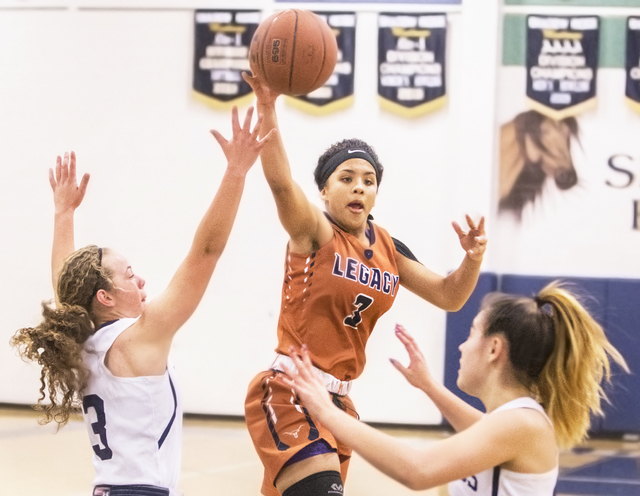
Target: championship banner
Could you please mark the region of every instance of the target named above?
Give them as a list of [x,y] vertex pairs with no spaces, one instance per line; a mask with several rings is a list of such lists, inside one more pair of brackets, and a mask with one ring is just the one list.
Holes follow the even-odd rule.
[[196,10],[194,19],[195,23],[195,47],[193,89],[197,98],[217,108],[226,109],[233,105],[243,104],[241,99],[251,100],[252,89],[242,78],[242,71],[250,72],[248,53],[251,40],[261,20],[261,11],[225,10]]
[[337,62],[333,73],[325,85],[309,94],[293,97],[287,97],[287,103],[313,114],[325,114],[346,108],[352,104],[354,99],[354,74],[355,54],[356,12],[314,12],[325,20],[336,36],[338,48]]
[[570,17],[529,15],[527,19],[527,53],[526,57],[527,79],[527,95],[530,106],[535,110],[551,118],[558,120],[579,114],[590,108],[596,107],[596,77],[598,64],[599,42],[599,17],[595,16]]
[[382,108],[409,117],[419,116],[443,107],[446,102],[445,69],[447,20],[446,14],[388,13],[380,13],[378,19],[378,92]]
[[626,94],[627,103],[636,111],[640,113],[640,17],[629,17],[627,21],[626,52]]

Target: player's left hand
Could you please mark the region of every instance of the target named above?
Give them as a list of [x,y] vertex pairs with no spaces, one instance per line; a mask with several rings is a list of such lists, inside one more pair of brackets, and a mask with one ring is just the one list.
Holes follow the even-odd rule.
[[312,365],[306,345],[303,345],[301,349],[297,350],[292,346],[289,351],[289,356],[297,369],[293,370],[285,366],[286,377],[283,377],[283,381],[297,393],[302,404],[310,412],[311,416],[320,419],[323,412],[331,411],[334,406],[331,400],[330,395],[319,378],[316,374]]
[[49,180],[54,196],[54,205],[56,213],[73,212],[82,202],[85,195],[90,176],[87,172],[84,174],[79,184],[76,177],[76,156],[74,151],[65,153],[63,160],[60,156],[57,157],[55,169],[49,169]]
[[237,105],[232,108],[232,137],[229,141],[223,137],[221,133],[216,130],[210,131],[221,147],[228,162],[228,168],[239,171],[241,173],[245,174],[256,161],[262,149],[275,133],[274,129],[270,130],[262,139],[259,139],[263,118],[260,114],[252,132],[251,128],[251,124],[254,108],[249,106],[244,121],[244,126],[240,125]]
[[452,222],[453,227],[459,237],[461,246],[472,260],[478,261],[482,261],[484,253],[486,249],[487,242],[487,238],[484,227],[484,217],[482,217],[477,225],[469,215],[466,215],[466,219],[470,230],[465,232],[457,222]]

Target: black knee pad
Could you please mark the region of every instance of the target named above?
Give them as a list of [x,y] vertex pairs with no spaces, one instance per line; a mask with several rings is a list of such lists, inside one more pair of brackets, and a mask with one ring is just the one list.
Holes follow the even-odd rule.
[[323,471],[311,475],[295,483],[284,491],[283,496],[343,496],[343,485],[340,472],[334,471]]

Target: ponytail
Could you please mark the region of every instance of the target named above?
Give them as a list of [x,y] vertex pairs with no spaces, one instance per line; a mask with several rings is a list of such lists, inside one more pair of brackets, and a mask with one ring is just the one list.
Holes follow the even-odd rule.
[[[38,326],[19,329],[10,341],[11,345],[17,348],[23,360],[37,362],[41,369],[39,396],[36,409],[45,412],[40,422],[45,425],[53,420],[61,427],[67,423],[70,415],[79,404],[89,375],[88,370],[84,367],[82,355],[85,341],[95,332],[92,311],[93,299],[100,289],[108,289],[112,288],[111,272],[101,265],[103,250],[92,244],[76,251],[65,261],[58,279],[57,296],[57,305],[43,302],[42,307],[43,320]],[[48,395],[50,404],[41,404]]]
[[590,423],[590,413],[602,416],[601,399],[607,399],[602,386],[603,380],[610,381],[611,372],[610,359],[615,362],[628,372],[628,367],[623,357],[607,339],[603,329],[579,302],[574,295],[556,283],[552,283],[541,290],[536,299],[542,312],[549,306],[555,334],[554,347],[537,381],[537,388],[540,400],[555,426],[556,437],[561,447],[569,447],[585,439]]
[[[45,302],[42,305],[43,322],[36,327],[19,329],[11,340],[11,345],[17,348],[23,360],[37,362],[41,369],[39,396],[36,409],[43,411],[44,417],[39,423],[46,424],[54,420],[62,427],[66,424],[73,409],[77,407],[89,373],[83,365],[82,354],[83,344],[93,332],[94,327],[87,311],[83,307],[60,304],[58,309]],[[42,405],[48,394],[50,404]]]

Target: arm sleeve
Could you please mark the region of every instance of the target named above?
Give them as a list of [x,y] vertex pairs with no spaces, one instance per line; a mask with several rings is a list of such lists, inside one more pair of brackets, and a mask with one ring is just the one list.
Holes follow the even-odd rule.
[[420,263],[419,261],[416,257],[412,252],[404,243],[397,239],[392,237],[396,250],[402,255],[409,259],[417,262]]

